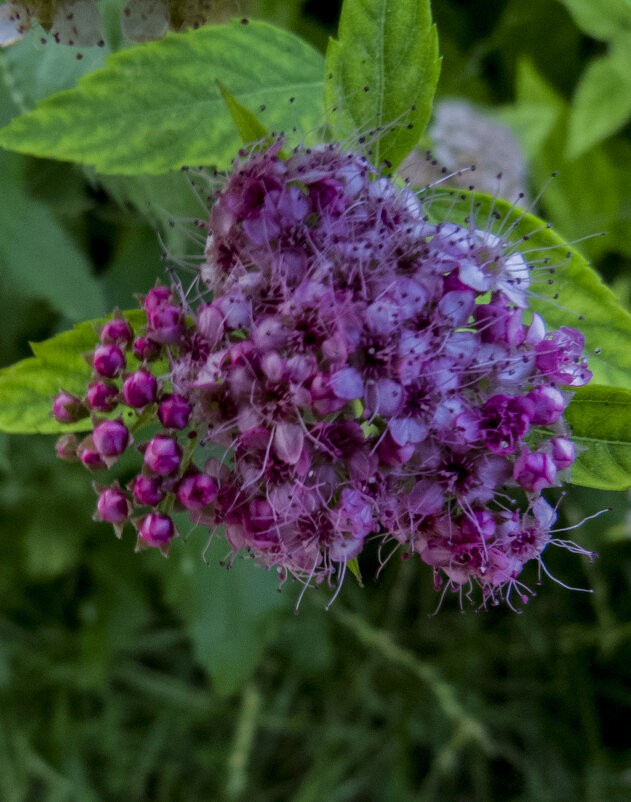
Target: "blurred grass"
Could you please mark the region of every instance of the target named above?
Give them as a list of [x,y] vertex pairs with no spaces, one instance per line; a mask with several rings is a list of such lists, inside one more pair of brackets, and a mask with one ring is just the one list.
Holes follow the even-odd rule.
[[[51,439],[0,437],[0,799],[10,802],[93,800],[169,802],[207,800],[367,802],[387,800],[474,800],[623,802],[631,797],[631,623],[630,505],[626,495],[571,489],[560,508],[564,526],[611,505],[615,510],[569,534],[601,555],[594,563],[558,550],[546,555],[546,565],[559,582],[595,592],[570,591],[530,569],[526,580],[538,594],[520,614],[503,607],[480,613],[448,596],[438,614],[429,569],[415,561],[391,561],[376,584],[369,556],[361,566],[367,586],[361,590],[351,577],[328,614],[326,590],[306,594],[297,617],[292,611],[300,588],[290,585],[277,595],[274,577],[240,561],[227,573],[217,565],[221,546],[210,569],[201,560],[204,532],[176,541],[170,561],[152,552],[134,556],[132,533],[116,542],[108,526],[90,522],[95,500],[84,470],[54,460]],[[445,57],[440,93],[471,98],[495,110],[523,111],[533,99],[515,91],[524,57],[568,109],[587,61],[603,51],[603,43],[577,27],[563,3],[494,0],[482,5],[436,0],[433,4]],[[28,159],[19,171],[19,191],[52,216],[110,306],[130,307],[132,293],[148,290],[161,270],[155,228],[162,224],[168,247],[178,254],[193,248],[157,213],[191,214],[183,187],[124,181],[102,185],[73,167]],[[583,234],[602,228],[602,220],[588,220],[603,207],[603,191],[615,208],[629,182],[629,125],[573,162],[565,163],[564,203],[541,201],[544,211],[562,231],[573,232],[572,210],[581,207]],[[48,292],[35,262],[26,278],[0,263],[0,362],[5,365],[28,354],[28,340],[41,339],[73,322],[57,294]],[[334,5],[269,0],[259,5],[264,15],[305,35],[322,48],[334,26]],[[621,205],[614,234],[590,255],[624,301],[630,299],[628,206]],[[21,103],[74,77],[85,66],[67,63],[48,86],[11,88],[0,80],[0,109],[16,114]],[[558,131],[528,152],[534,189],[543,182],[535,164],[564,160]],[[614,183],[590,196],[589,177],[601,163],[617,177]],[[13,51],[0,54],[0,67],[29,64],[36,55]],[[26,231],[45,257],[44,232]],[[17,86],[33,72],[17,71]],[[5,239],[18,252],[22,243]]]

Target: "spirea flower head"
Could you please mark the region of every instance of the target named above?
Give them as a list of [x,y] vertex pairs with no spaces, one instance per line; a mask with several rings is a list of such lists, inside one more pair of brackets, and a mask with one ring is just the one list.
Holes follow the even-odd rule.
[[[429,223],[424,199],[377,173],[364,158],[333,145],[282,154],[280,142],[242,154],[211,208],[203,264],[188,291],[175,278],[170,287],[158,286],[140,301],[148,316],[145,330],[121,337],[109,326],[91,360],[94,374],[83,399],[57,398],[55,408],[62,419],[75,406],[88,409],[95,419],[95,432],[76,451],[88,469],[102,469],[133,443],[121,418],[102,422],[111,387],[121,388],[116,399],[139,417],[161,425],[149,441],[137,446],[143,454],[143,469],[126,490],[99,486],[99,516],[119,526],[134,510],[139,548],[155,546],[166,552],[177,531],[168,514],[173,504],[213,533],[223,533],[232,552],[248,554],[265,567],[308,584],[341,582],[347,566],[373,541],[413,554],[432,568],[435,587],[458,591],[479,585],[484,603],[526,593],[518,578],[526,561],[537,560],[552,539],[556,514],[541,492],[557,484],[575,456],[562,415],[574,389],[590,381],[580,332],[567,327],[550,332],[537,314],[526,315],[535,272],[514,244],[473,224]],[[169,366],[154,380],[155,364]],[[67,459],[67,437],[58,452]]]

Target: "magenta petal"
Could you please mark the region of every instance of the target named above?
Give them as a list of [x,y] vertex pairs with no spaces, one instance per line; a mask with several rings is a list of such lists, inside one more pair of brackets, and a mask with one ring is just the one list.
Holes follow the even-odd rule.
[[381,379],[376,382],[368,384],[366,388],[366,403],[371,411],[382,416],[388,417],[397,413],[401,407],[403,396],[403,388],[399,383],[389,379]]
[[400,446],[404,446],[410,443],[420,443],[425,439],[428,433],[428,427],[414,418],[395,418],[390,420],[388,427],[393,440]]
[[331,375],[329,382],[330,386],[336,397],[347,400],[352,400],[362,398],[364,389],[362,377],[358,370],[354,368],[344,368]]
[[408,509],[415,514],[425,516],[439,514],[443,509],[445,498],[444,492],[439,484],[428,479],[421,479],[412,487],[407,499]]
[[329,550],[330,559],[336,562],[347,562],[358,556],[363,547],[363,540],[352,538],[345,538],[339,535],[331,544]]
[[298,424],[287,423],[283,423],[276,426],[273,443],[275,452],[279,459],[291,465],[296,465],[300,459],[302,453],[304,442],[304,433],[302,429]]

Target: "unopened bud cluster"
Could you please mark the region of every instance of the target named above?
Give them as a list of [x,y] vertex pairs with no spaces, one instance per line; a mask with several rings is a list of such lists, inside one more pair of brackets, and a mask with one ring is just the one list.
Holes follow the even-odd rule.
[[[141,447],[145,466],[129,488],[99,486],[98,516],[120,528],[135,507],[139,542],[164,548],[176,531],[166,511],[173,502],[190,511],[192,521],[223,532],[232,551],[252,554],[261,564],[305,581],[340,580],[348,562],[358,556],[369,539],[414,553],[433,568],[435,585],[457,590],[475,584],[482,588],[484,600],[496,600],[523,586],[517,581],[525,561],[538,558],[551,539],[556,513],[540,493],[560,483],[560,474],[574,461],[574,449],[562,416],[573,389],[589,382],[582,335],[571,327],[549,332],[539,314],[525,316],[530,292],[540,278],[515,244],[472,224],[428,223],[429,202],[379,176],[365,160],[334,145],[282,155],[279,144],[241,156],[210,212],[204,262],[191,290],[185,293],[180,284],[154,288],[144,300],[147,329],[135,337],[122,319],[109,322],[93,355],[94,376],[82,400],[62,394],[53,402],[56,418],[71,421],[82,408],[98,416],[120,404],[158,421],[162,430]],[[131,445],[131,433],[120,418],[98,421],[92,434],[77,446],[76,453],[89,469],[106,467]],[[168,358],[168,372],[157,381],[151,367],[156,358]],[[210,443],[225,456],[199,457]],[[132,372],[126,369],[130,352],[140,366]],[[62,457],[69,449],[67,437],[58,446]]]
[[138,548],[156,546],[166,554],[171,540],[178,534],[168,511],[175,504],[177,509],[199,510],[215,499],[217,488],[213,480],[197,471],[185,454],[187,448],[178,442],[178,433],[188,428],[192,406],[185,398],[166,391],[151,371],[156,360],[165,356],[165,343],[176,343],[185,330],[181,307],[169,303],[171,292],[167,287],[155,287],[142,301],[147,317],[146,332],[136,337],[130,324],[123,316],[115,316],[100,330],[100,344],[86,357],[94,370],[83,399],[62,391],[53,401],[53,416],[62,423],[72,423],[90,414],[95,425],[92,433],[80,441],[76,435],[65,435],[58,440],[57,449],[59,457],[70,460],[79,459],[91,472],[110,468],[135,443],[129,426],[122,417],[103,417],[119,408],[131,413],[131,428],[144,423],[158,422],[162,428],[148,441],[137,446],[143,456],[143,469],[124,490],[117,482],[110,486],[94,483],[99,497],[95,518],[112,523],[119,537],[126,521],[130,518],[138,533]]

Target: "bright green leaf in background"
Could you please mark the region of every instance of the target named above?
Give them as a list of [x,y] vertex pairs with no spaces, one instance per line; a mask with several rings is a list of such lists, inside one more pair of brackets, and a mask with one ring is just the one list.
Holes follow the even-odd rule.
[[[598,144],[569,163],[565,157],[571,107],[546,79],[529,58],[521,58],[517,63],[516,84],[516,105],[504,109],[500,117],[513,124],[529,160],[532,186],[543,191],[538,203],[544,214],[554,221],[563,237],[570,241],[590,237],[580,247],[593,260],[615,250],[631,257],[631,239],[629,235],[631,168],[631,147],[627,141],[621,140]],[[550,175],[558,171],[559,175],[550,181]],[[592,236],[606,231],[607,237]]]
[[329,40],[326,61],[325,102],[329,119],[335,138],[366,136],[375,126],[392,127],[386,135],[380,135],[372,146],[371,161],[378,166],[384,163],[397,166],[417,143],[429,119],[440,69],[437,32],[432,20],[429,0],[347,0],[343,5],[339,28],[339,40]]
[[[486,229],[490,221],[492,231],[504,234],[509,242],[516,242],[523,237],[528,238],[518,246],[528,261],[537,265],[531,279],[530,308],[541,314],[550,329],[572,324],[585,335],[587,353],[600,348],[600,353],[591,357],[589,363],[595,382],[631,389],[631,315],[621,306],[613,292],[606,286],[577,250],[565,244],[564,240],[543,221],[533,215],[516,208],[507,202],[483,194],[459,191],[450,198],[429,200],[429,213],[433,220],[438,221],[446,217],[454,222],[464,223],[468,218],[479,219],[479,228]],[[543,264],[544,259],[549,261],[549,268],[554,268],[552,275]],[[500,218],[493,222],[494,212]]]
[[582,154],[595,144],[602,141],[622,127],[631,116],[631,31],[627,37],[616,41],[606,55],[591,62],[581,77],[576,90],[570,119],[568,137],[568,158],[572,159]]
[[578,26],[588,35],[598,39],[609,40],[625,34],[631,34],[631,3],[627,0],[581,0],[560,0],[570,13]]
[[[82,322],[70,330],[41,343],[31,344],[34,356],[9,367],[0,370],[0,430],[9,433],[53,433],[90,430],[92,425],[89,419],[84,419],[76,424],[61,424],[51,416],[52,398],[62,389],[82,397],[92,370],[82,355],[92,350],[98,341],[95,325],[105,323],[105,319]],[[144,311],[134,310],[125,314],[135,328],[145,323]]]
[[121,51],[108,59],[105,67],[81,79],[77,88],[52,95],[32,112],[17,118],[0,132],[0,145],[20,152],[92,165],[100,172],[130,175],[142,173],[159,174],[188,165],[213,165],[221,169],[228,168],[241,143],[215,82],[218,78],[242,105],[259,113],[263,123],[270,131],[290,130],[296,126],[304,137],[323,123],[322,91],[323,57],[300,38],[262,22],[206,27]]
[[[578,457],[572,468],[572,483],[606,490],[623,490],[631,487],[631,394],[629,390],[596,385],[590,385],[577,391],[564,415],[573,430],[572,438],[578,447]],[[581,447],[586,450],[580,452]]]

